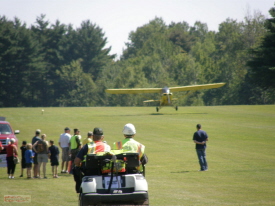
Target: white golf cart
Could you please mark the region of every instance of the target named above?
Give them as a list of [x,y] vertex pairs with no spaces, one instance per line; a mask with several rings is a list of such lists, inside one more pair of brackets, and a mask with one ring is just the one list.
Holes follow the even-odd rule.
[[[148,186],[145,176],[145,166],[140,164],[138,153],[121,153],[123,154],[98,156],[93,154],[87,155],[86,162],[86,170],[85,175],[82,180],[79,197],[79,206],[102,205],[149,205]],[[144,171],[140,174],[135,167],[142,166]]]

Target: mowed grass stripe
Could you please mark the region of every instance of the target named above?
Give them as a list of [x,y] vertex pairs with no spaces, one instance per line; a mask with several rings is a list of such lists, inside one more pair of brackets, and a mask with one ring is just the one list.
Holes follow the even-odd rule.
[[[257,106],[226,106],[204,107],[180,107],[177,112],[172,108],[163,108],[157,114],[154,107],[107,107],[53,108],[0,108],[0,116],[5,116],[15,129],[19,129],[21,133],[17,136],[21,143],[24,139],[30,142],[35,130],[39,128],[42,132],[47,134],[47,140],[53,139],[57,143],[60,135],[65,127],[80,128],[83,139],[95,126],[104,128],[105,139],[110,144],[123,138],[122,131],[124,124],[131,122],[136,126],[137,132],[136,139],[146,145],[146,152],[149,157],[149,163],[146,168],[146,178],[149,185],[150,205],[262,205],[275,205],[275,174],[274,140],[275,136],[275,105]],[[31,195],[33,205],[77,205],[77,196],[74,190],[74,181],[71,175],[62,174],[60,179],[34,180],[19,179],[20,169],[18,164],[16,171],[16,179],[12,180],[7,179],[6,168],[0,168],[1,189],[0,195]],[[192,139],[196,123],[201,123],[209,136],[207,155],[209,166],[209,172],[198,172],[199,166]],[[51,170],[49,162],[47,168],[48,177],[51,177]],[[42,115],[41,109],[45,109]]]

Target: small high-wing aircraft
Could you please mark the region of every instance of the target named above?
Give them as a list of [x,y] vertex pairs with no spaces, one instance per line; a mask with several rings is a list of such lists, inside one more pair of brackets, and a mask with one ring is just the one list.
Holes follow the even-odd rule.
[[173,101],[177,100],[177,98],[173,98],[173,93],[171,92],[187,91],[189,92],[185,95],[188,95],[193,92],[198,90],[207,89],[217,88],[221,87],[225,85],[225,83],[213,83],[213,84],[193,85],[187,86],[173,87],[167,88],[169,87],[159,88],[141,88],[121,89],[106,89],[105,92],[112,94],[129,94],[150,93],[161,93],[162,96],[160,100],[146,100],[142,102],[156,102],[156,101],[160,102],[160,106],[156,107],[156,111],[158,112],[161,108],[163,106],[173,106],[176,108],[174,109],[178,110],[178,106],[173,104]]

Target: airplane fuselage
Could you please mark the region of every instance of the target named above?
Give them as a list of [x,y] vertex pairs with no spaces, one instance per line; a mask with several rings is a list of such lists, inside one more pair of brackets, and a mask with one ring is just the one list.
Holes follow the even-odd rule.
[[164,87],[163,89],[162,87],[162,94],[160,104],[160,106],[168,106],[172,105],[173,94],[171,93],[169,88],[168,87]]
[[160,105],[163,106],[168,106],[172,105],[172,101],[173,95],[172,93],[163,93],[161,98]]

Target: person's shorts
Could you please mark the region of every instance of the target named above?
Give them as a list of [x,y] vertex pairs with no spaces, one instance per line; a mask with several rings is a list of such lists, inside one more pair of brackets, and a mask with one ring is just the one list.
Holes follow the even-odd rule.
[[33,159],[35,165],[37,165],[38,164],[37,157],[38,154],[36,152]]
[[69,159],[73,162],[76,156],[80,150],[78,149],[71,149],[71,159]]
[[69,151],[69,147],[66,147],[62,148],[62,161],[70,161]]
[[24,169],[26,168],[26,163],[25,159],[22,159],[21,162],[21,168]]
[[26,168],[32,168],[32,163],[26,163],[25,166],[26,164]]
[[59,162],[57,161],[51,161],[51,166],[58,166],[59,164]]
[[44,162],[48,162],[48,154],[39,154],[38,153],[37,158],[38,163]]

